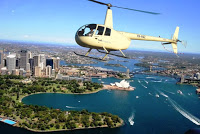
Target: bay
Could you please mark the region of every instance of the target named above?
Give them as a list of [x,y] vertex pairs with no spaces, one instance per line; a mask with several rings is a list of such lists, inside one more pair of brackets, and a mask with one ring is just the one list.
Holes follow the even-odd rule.
[[[153,134],[167,134],[172,133],[174,134],[187,132],[186,131],[191,128],[198,127],[194,122],[199,120],[193,117],[200,117],[199,108],[200,103],[195,91],[196,88],[188,85],[176,85],[176,80],[172,78],[167,77],[155,76],[151,76],[142,74],[138,74],[133,78],[129,80],[131,85],[132,86],[136,87],[135,91],[129,91],[103,90],[97,93],[92,94],[80,95],[61,94],[53,93],[38,94],[25,97],[22,101],[26,104],[31,104],[52,107],[57,109],[68,110],[79,110],[86,109],[92,112],[107,112],[118,115],[125,121],[125,125],[119,128],[111,129],[94,129],[74,131],[66,132],[67,133],[100,133],[123,134],[135,133],[142,134],[150,133]],[[120,80],[113,78],[108,78],[106,79],[101,79],[101,81],[97,79],[93,79],[93,81],[98,82],[104,81],[106,85]],[[129,121],[132,116],[134,124],[132,126]],[[181,90],[183,94],[177,93],[177,90]],[[160,97],[156,97],[157,94]],[[189,119],[185,118],[189,116]]]

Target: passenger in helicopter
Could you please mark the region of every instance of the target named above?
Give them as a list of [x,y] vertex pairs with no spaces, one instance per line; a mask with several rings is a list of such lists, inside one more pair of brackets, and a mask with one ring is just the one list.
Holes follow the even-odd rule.
[[90,28],[90,32],[87,33],[86,36],[92,36],[94,32],[92,28]]

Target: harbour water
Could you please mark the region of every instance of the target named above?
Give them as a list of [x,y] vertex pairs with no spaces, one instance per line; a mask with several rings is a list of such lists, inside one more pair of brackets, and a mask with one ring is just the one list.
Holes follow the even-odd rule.
[[[125,124],[121,127],[112,129],[106,128],[102,128],[82,130],[71,131],[63,132],[54,132],[56,133],[79,134],[128,134],[132,133],[141,134],[182,134],[191,128],[198,128],[200,123],[200,101],[198,97],[195,93],[196,88],[192,86],[186,85],[176,85],[176,80],[172,78],[166,77],[149,75],[141,74],[137,74],[132,78],[128,80],[132,86],[137,88],[133,91],[103,90],[97,93],[91,94],[80,95],[58,94],[55,93],[37,94],[26,97],[21,101],[26,104],[31,104],[52,107],[57,109],[68,110],[79,110],[86,109],[92,112],[108,112],[117,115],[123,119]],[[1,123],[0,128],[1,132],[7,133],[7,131],[15,133],[15,134],[32,133],[26,130],[10,126]],[[104,79],[91,79],[95,82],[104,82],[104,84],[118,82],[121,80],[114,78],[108,78]],[[136,67],[129,65],[133,71]],[[183,93],[181,94],[177,92],[179,89]],[[127,62],[123,63],[131,64]]]
[[[133,133],[148,134],[146,133],[155,134],[168,134],[170,133],[177,134],[186,132],[188,129],[198,127],[200,122],[199,118],[200,118],[199,108],[200,102],[195,92],[196,88],[188,85],[176,85],[176,80],[172,78],[157,76],[150,76],[142,74],[141,75],[137,74],[134,78],[130,79],[130,85],[136,87],[135,91],[122,91],[104,90],[94,94],[80,95],[56,94],[40,94],[29,96],[23,99],[24,104],[34,104],[56,108],[64,110],[77,110],[86,109],[90,111],[97,112],[109,112],[115,114],[119,116],[125,121],[125,125],[122,127],[114,129],[100,129],[82,130],[77,132],[73,131],[72,133],[109,133],[118,134]],[[121,81],[114,78],[109,78],[101,80],[106,84],[117,81]],[[183,94],[177,93],[177,90],[181,90]],[[99,79],[93,79],[93,81],[99,82]],[[160,97],[155,97],[157,93]]]

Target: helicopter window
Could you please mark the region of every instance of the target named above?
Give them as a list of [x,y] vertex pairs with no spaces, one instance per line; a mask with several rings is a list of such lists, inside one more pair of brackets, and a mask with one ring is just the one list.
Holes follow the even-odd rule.
[[77,36],[92,36],[96,28],[96,24],[88,24],[90,25],[86,25],[82,27],[79,29],[77,34],[79,35]]
[[103,35],[104,29],[104,27],[100,26],[98,26],[98,28],[96,32],[96,35]]
[[84,29],[86,34],[84,35],[87,36],[92,36],[93,35],[96,28],[96,24],[91,24],[87,26],[86,25],[85,29]]
[[105,35],[106,36],[110,36],[111,32],[111,29],[110,28],[106,28]]

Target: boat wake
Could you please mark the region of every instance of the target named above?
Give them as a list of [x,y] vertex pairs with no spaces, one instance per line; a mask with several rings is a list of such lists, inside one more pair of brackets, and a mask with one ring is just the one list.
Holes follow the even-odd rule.
[[167,96],[167,95],[161,92],[160,94],[164,96],[165,97],[167,97],[169,101],[175,110],[177,111],[186,118],[188,119],[192,122],[197,125],[200,125],[200,119],[196,117],[184,109],[178,104],[173,100]]
[[144,88],[147,88],[145,85],[141,84]]
[[132,114],[128,119],[129,122],[132,127],[134,125],[134,121],[133,120],[135,116],[135,114],[133,112]]
[[148,79],[154,79],[154,77],[145,77]]
[[147,85],[148,83],[148,81],[144,80]]
[[66,106],[68,108],[75,108],[77,107]]
[[151,81],[154,82],[163,82],[161,81]]
[[166,92],[171,94],[175,94],[175,93],[168,91],[161,89],[162,90]]

